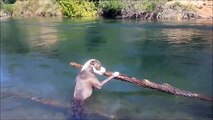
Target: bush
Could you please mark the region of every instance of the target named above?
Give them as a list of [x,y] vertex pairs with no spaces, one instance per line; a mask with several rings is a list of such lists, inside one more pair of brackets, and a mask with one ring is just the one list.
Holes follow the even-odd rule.
[[4,3],[8,4],[12,4],[16,2],[16,0],[3,0]]
[[196,11],[196,7],[195,6],[191,4],[187,5],[181,4],[180,2],[176,2],[168,6],[172,9],[178,10],[178,9],[190,11],[194,11],[195,12]]
[[144,3],[144,9],[149,12],[153,12],[155,9],[157,5],[158,1],[159,0],[146,0]]
[[101,13],[104,17],[108,17],[113,18],[117,16],[121,15],[121,11],[123,6],[122,5],[121,1],[119,0],[110,0],[106,1],[100,0],[98,4],[98,7],[102,13]]
[[3,11],[9,15],[12,15],[14,10],[14,5],[12,4],[4,4],[4,2],[0,1],[0,6],[2,11]]
[[146,12],[154,12],[156,10],[157,6],[162,5],[160,4],[165,4],[166,1],[164,0],[151,0],[131,1],[127,0],[122,2],[123,6],[122,11],[124,12],[121,14],[137,14],[145,11]]
[[37,4],[35,3],[32,2],[34,1],[17,1],[14,5],[14,9],[15,7],[13,14],[13,16],[19,16],[26,15],[24,16],[28,15],[26,16],[32,16],[33,14],[33,10],[34,12],[36,8],[38,8]]
[[39,1],[35,0],[18,0],[13,4],[4,4],[2,1],[0,5],[4,7],[0,7],[6,12],[11,14],[9,15],[16,16],[35,16],[33,15],[42,16],[54,16],[61,15],[59,10],[59,6],[57,2],[54,0],[45,0],[45,3],[43,4],[39,3]]
[[90,2],[82,0],[57,0],[58,4],[59,3],[63,14],[68,17],[89,17],[96,16],[97,14],[97,12],[95,4],[92,2]]

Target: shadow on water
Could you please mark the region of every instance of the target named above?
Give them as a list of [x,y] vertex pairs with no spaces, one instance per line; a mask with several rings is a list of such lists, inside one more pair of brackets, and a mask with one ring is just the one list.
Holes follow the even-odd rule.
[[85,33],[87,33],[85,36],[85,41],[87,49],[87,50],[92,52],[99,51],[106,43],[107,42],[100,31],[98,30],[101,30],[101,27],[97,25],[98,26],[94,26],[88,27],[87,31],[89,31]]
[[[16,20],[12,20],[11,19],[10,24],[6,24],[2,23],[4,24],[1,23],[1,51],[4,51],[8,53],[28,53],[30,49],[29,47],[29,43],[26,38],[28,33],[29,32],[22,28],[21,28],[16,24],[18,24]],[[15,33],[17,34],[14,34]]]

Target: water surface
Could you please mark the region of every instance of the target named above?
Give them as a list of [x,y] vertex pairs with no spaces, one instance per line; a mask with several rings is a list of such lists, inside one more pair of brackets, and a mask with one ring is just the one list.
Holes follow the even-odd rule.
[[[42,18],[31,18],[15,19],[1,20],[1,90],[13,92],[24,95],[28,95],[55,100],[68,105],[73,96],[73,92],[75,84],[75,77],[79,70],[69,65],[69,62],[74,61],[82,64],[89,59],[94,58],[100,60],[105,68],[111,71],[118,71],[122,73],[142,79],[145,78],[157,83],[168,83],[181,89],[212,96],[212,22],[200,22],[192,21],[174,22],[169,21],[157,22],[152,22],[128,20],[80,19]],[[212,103],[188,98],[178,97],[152,90],[136,86],[129,83],[113,80],[100,90],[95,90],[93,94],[87,101],[87,109],[88,113],[116,119],[195,119],[199,120],[201,119],[212,120]],[[65,119],[65,115],[63,112],[39,105],[32,102],[12,97],[7,97],[1,96],[1,119]],[[106,78],[100,75],[101,80]]]

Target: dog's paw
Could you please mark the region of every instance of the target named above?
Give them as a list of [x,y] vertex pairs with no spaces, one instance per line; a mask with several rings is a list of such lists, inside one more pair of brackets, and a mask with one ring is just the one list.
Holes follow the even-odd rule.
[[118,72],[114,72],[113,75],[115,77],[119,76],[120,73]]

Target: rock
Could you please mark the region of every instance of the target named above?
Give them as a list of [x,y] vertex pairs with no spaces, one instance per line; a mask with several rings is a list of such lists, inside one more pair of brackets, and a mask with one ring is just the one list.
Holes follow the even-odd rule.
[[0,10],[0,17],[10,17],[12,15],[10,13],[3,10]]

